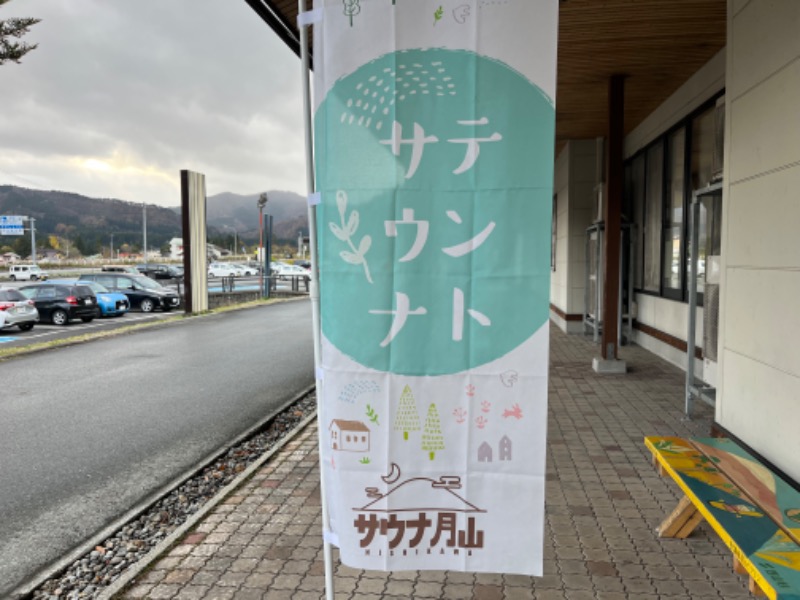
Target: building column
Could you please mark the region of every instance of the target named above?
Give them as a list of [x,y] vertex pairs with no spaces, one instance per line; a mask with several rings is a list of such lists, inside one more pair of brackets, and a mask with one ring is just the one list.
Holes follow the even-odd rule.
[[608,128],[606,160],[606,181],[603,210],[604,214],[603,298],[601,350],[601,358],[594,358],[593,369],[599,373],[626,373],[626,364],[617,358],[618,342],[618,327],[620,291],[621,221],[624,174],[623,154],[624,136],[624,75],[616,74],[609,79],[608,94]]

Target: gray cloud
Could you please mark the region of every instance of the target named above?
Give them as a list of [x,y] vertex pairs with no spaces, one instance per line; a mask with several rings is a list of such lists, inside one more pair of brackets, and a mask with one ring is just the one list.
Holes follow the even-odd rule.
[[209,193],[228,191],[247,193],[263,189],[305,190],[299,61],[242,0],[140,0],[134,3],[109,0],[31,0],[3,5],[0,16],[34,16],[42,19],[25,40],[40,45],[19,64],[0,67],[3,109],[0,113],[0,182],[164,204],[174,204],[179,169],[188,168],[206,173]]

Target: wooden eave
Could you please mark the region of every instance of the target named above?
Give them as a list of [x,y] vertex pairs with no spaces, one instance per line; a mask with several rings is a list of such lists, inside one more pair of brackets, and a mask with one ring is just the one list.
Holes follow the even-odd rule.
[[[614,74],[625,74],[625,133],[629,132],[725,46],[727,0],[564,0],[560,3],[556,113],[556,148],[571,139],[585,139],[608,135],[608,78]],[[295,52],[299,52],[297,23],[297,4],[296,0],[245,0]]]

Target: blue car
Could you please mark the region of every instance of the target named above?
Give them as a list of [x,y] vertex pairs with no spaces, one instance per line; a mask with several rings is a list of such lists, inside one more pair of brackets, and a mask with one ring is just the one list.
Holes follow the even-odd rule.
[[97,303],[99,311],[101,317],[118,317],[123,315],[129,311],[130,307],[130,302],[125,294],[110,291],[100,284],[94,281],[72,280],[55,280],[51,283],[76,284],[84,285],[90,288],[97,298]]

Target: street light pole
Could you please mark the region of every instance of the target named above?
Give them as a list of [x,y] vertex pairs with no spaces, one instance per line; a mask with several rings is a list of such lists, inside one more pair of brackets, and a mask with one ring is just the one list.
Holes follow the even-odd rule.
[[264,295],[264,274],[268,264],[269,264],[264,255],[263,236],[263,216],[264,208],[267,203],[268,199],[266,192],[260,194],[257,204],[259,211],[259,231],[260,235],[259,244],[259,260],[262,264],[262,268],[260,270],[260,274],[259,283],[262,295]]
[[112,260],[113,262],[114,254],[114,234],[113,231],[110,235],[110,260]]

